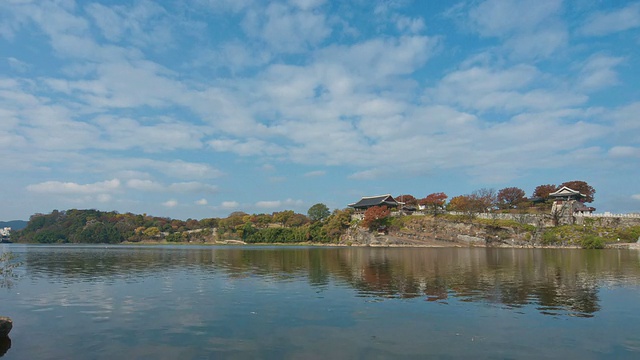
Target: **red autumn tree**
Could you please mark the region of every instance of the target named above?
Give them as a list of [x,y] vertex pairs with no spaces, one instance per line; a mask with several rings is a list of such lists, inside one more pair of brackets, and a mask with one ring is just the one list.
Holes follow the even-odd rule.
[[549,196],[550,193],[554,192],[559,188],[555,185],[551,184],[548,184],[544,185],[540,185],[536,187],[531,197],[544,199],[546,200]]
[[517,205],[525,200],[525,191],[519,188],[515,187],[508,187],[500,190],[497,195],[497,199],[498,203],[501,208],[511,209],[512,208],[516,208]]
[[397,201],[405,203],[405,205],[415,206],[418,204],[418,200],[413,196],[409,194],[403,194],[405,195],[400,195],[393,198],[397,200]]
[[433,193],[428,195],[424,198],[419,200],[419,204],[424,206],[427,210],[435,215],[443,208],[445,203],[448,196],[442,192],[437,193]]
[[477,211],[483,213],[492,211],[496,207],[497,203],[497,194],[494,188],[483,188],[473,192],[470,197]]
[[462,195],[454,197],[450,200],[448,205],[448,209],[455,211],[461,212],[470,218],[475,217],[477,213],[485,212],[487,208],[487,199],[482,199],[478,194],[474,193],[470,195]]
[[573,181],[565,182],[561,184],[559,188],[565,186],[573,190],[579,191],[581,193],[586,196],[582,201],[586,203],[590,203],[594,201],[594,195],[596,191],[593,187],[589,185],[584,181],[575,180]]
[[390,215],[390,210],[385,206],[374,206],[366,210],[364,214],[364,218],[361,224],[362,226],[372,230],[385,225]]

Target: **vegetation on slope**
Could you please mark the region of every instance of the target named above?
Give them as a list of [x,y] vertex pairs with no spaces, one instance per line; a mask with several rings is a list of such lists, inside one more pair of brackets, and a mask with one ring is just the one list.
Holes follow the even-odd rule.
[[49,214],[36,214],[31,217],[27,226],[23,230],[12,232],[13,242],[42,243],[105,243],[116,244],[124,242],[157,241],[180,242],[207,242],[230,239],[243,240],[250,243],[313,242],[328,243],[337,241],[350,224],[351,212],[347,210],[337,210],[327,216],[323,208],[316,205],[312,213],[315,221],[311,221],[307,216],[289,210],[267,214],[250,215],[242,212],[234,212],[226,218],[210,218],[199,220],[190,219],[186,221],[128,213],[106,212],[95,210],[79,210],[75,209],[64,211],[55,210]]

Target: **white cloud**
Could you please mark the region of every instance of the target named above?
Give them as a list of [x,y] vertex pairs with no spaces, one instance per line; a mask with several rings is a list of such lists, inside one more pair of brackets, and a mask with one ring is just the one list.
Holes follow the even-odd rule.
[[350,175],[349,174],[349,179],[358,180],[372,180],[384,176],[388,171],[381,169],[375,168],[377,169],[371,169],[357,172]]
[[326,173],[326,171],[322,170],[314,170],[316,171],[311,171],[304,174],[305,177],[320,177],[325,175]]
[[632,199],[640,201],[640,194],[635,194],[631,196]]
[[283,201],[279,200],[269,201],[259,201],[255,203],[256,208],[268,209],[272,209],[284,207],[294,207],[303,205],[304,202],[301,200],[295,200],[290,198]]
[[282,202],[277,200],[275,201],[260,201],[256,202],[255,206],[259,208],[269,208],[269,209],[273,208],[277,208],[281,206],[282,204]]
[[614,69],[615,67],[624,61],[624,59],[620,57],[613,57],[600,54],[595,54],[588,59],[583,65],[579,75],[579,81],[577,85],[580,90],[591,90],[605,88],[613,85],[617,85],[620,81],[617,73]]
[[198,182],[184,182],[180,183],[174,183],[168,186],[168,190],[173,192],[182,193],[214,193],[218,191],[217,187],[213,185],[205,184]]
[[243,141],[235,139],[219,139],[208,141],[209,146],[216,151],[221,152],[232,152],[242,156],[269,155],[275,155],[284,153],[285,151],[282,147],[275,144],[266,142],[267,141],[251,138],[250,138]]
[[173,183],[166,186],[150,180],[131,179],[127,181],[127,187],[137,190],[143,191],[158,192],[187,193],[214,193],[218,190],[216,186],[193,181],[191,182],[187,182]]
[[203,198],[201,199],[196,201],[195,204],[197,205],[201,205],[203,206],[208,204],[208,203],[207,199]]
[[8,56],[7,61],[10,67],[14,70],[20,73],[26,72],[30,68],[29,64],[28,64],[13,57],[9,57]]
[[261,39],[267,43],[271,49],[277,52],[296,53],[317,45],[331,34],[331,28],[327,25],[324,13],[316,12],[309,8],[312,4],[303,4],[308,6],[293,8],[281,3],[271,2],[265,9],[253,10],[249,11],[243,22],[244,29],[250,35]]
[[200,149],[203,145],[200,139],[207,133],[206,129],[172,120],[168,122],[161,119],[149,125],[142,125],[139,121],[126,118],[117,118],[109,116],[100,116],[93,121],[103,130],[101,132],[106,141],[97,146],[109,149],[122,149],[141,148],[146,151],[151,152],[157,152],[166,150],[187,149]]
[[178,204],[178,202],[179,201],[171,199],[173,200],[169,200],[161,204],[164,206],[170,208],[176,207]]
[[640,3],[635,2],[630,4],[626,7],[607,12],[603,11],[599,11],[586,18],[583,26],[577,31],[582,34],[589,36],[602,36],[638,27],[640,27]]
[[615,146],[609,150],[609,155],[612,157],[622,158],[635,157],[640,157],[640,148],[638,147],[626,146]]
[[396,26],[400,31],[415,34],[419,33],[425,30],[426,28],[423,18],[414,18],[403,16],[396,16]]
[[221,207],[224,209],[235,209],[239,207],[240,205],[238,202],[234,201],[225,201],[221,203]]
[[562,0],[539,0],[534,2],[526,0],[487,0],[480,3],[469,11],[469,17],[473,22],[478,32],[484,36],[501,36],[516,32],[523,32],[532,31],[538,28],[540,24],[546,22],[550,17],[554,17],[561,10],[562,4]]
[[127,187],[131,188],[135,190],[146,191],[163,191],[165,187],[160,184],[150,180],[131,179],[126,182]]
[[612,130],[611,132],[617,136],[616,141],[619,147],[626,144],[637,146],[638,142],[640,127],[640,101],[616,108],[609,109],[601,115],[601,117],[608,120]]
[[427,99],[433,98],[435,101],[456,104],[468,109],[484,111],[488,110],[512,112],[520,112],[528,110],[544,110],[557,109],[581,105],[588,100],[587,96],[574,93],[568,89],[564,90],[562,88],[548,89],[548,83],[538,83],[546,76],[536,68],[529,65],[518,65],[507,69],[499,69],[476,66],[466,69],[458,70],[446,75],[435,88],[427,90]]
[[482,36],[505,39],[505,47],[517,58],[528,58],[547,57],[566,45],[569,37],[565,25],[560,19],[562,0],[542,0],[538,1],[518,0],[486,0],[469,9],[457,6],[456,11],[469,12],[459,17],[464,18],[467,14],[469,22],[463,22],[466,26],[470,26]]
[[180,160],[175,160],[170,162],[160,161],[151,161],[149,165],[153,167],[157,170],[164,173],[164,174],[174,176],[180,178],[200,178],[204,179],[209,178],[217,178],[223,175],[221,171],[214,168],[210,165],[205,163],[200,163],[188,162]]
[[113,42],[127,41],[139,46],[152,45],[160,45],[167,46],[173,44],[173,39],[171,34],[175,24],[179,24],[178,20],[171,21],[172,17],[162,6],[150,1],[141,1],[132,6],[112,6],[108,7],[103,5],[94,3],[90,4],[85,7],[86,12],[92,17],[94,23],[100,30],[106,39]]
[[119,190],[121,185],[120,180],[116,179],[88,184],[81,184],[70,182],[49,181],[36,184],[28,185],[27,190],[31,192],[50,194],[89,194],[110,193]]
[[98,194],[96,198],[97,201],[101,203],[106,203],[111,201],[112,199],[112,195],[108,194]]

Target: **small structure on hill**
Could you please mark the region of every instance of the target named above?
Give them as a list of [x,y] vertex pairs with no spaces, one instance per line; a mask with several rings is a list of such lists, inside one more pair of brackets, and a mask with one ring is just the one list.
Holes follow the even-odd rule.
[[567,216],[572,216],[575,214],[590,214],[597,209],[593,207],[588,207],[583,203],[583,199],[587,196],[577,191],[569,188],[565,186],[554,192],[548,195],[554,200],[551,211],[552,214],[556,214],[562,217]]
[[348,206],[354,208],[358,212],[363,212],[372,207],[377,206],[386,206],[394,209],[399,207],[403,203],[396,201],[389,193],[384,195],[362,197],[358,202],[354,203],[348,204]]
[[0,228],[0,243],[10,243],[10,241],[11,227],[3,227],[5,228]]

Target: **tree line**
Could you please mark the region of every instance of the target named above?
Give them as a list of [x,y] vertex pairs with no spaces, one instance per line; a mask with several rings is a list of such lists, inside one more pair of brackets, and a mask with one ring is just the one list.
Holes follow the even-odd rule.
[[[471,218],[480,213],[499,211],[508,212],[516,210],[522,212],[546,212],[551,209],[552,201],[549,195],[565,186],[586,196],[580,201],[587,203],[594,201],[595,189],[586,182],[581,180],[573,180],[558,185],[552,184],[545,184],[537,186],[533,191],[531,196],[527,197],[523,189],[516,187],[506,187],[497,191],[490,188],[483,188],[468,194],[455,196],[447,202],[448,195],[442,192],[432,193],[423,198],[417,198],[410,194],[402,194],[393,198],[402,203],[404,209],[414,209],[420,205],[426,212],[435,216],[446,211],[453,211],[462,213]],[[388,227],[392,225],[393,220],[390,216],[391,212],[386,206],[368,208],[365,212],[361,226],[372,230]]]
[[240,239],[250,243],[301,242],[316,242],[327,243],[337,241],[350,225],[352,211],[348,209],[331,211],[323,204],[316,204],[309,209],[307,215],[296,213],[292,210],[287,210],[265,214],[249,214],[242,212],[234,212],[225,218],[207,218],[199,220],[189,219],[185,221],[171,218],[150,216],[146,214],[120,213],[114,211],[108,212],[91,209],[87,210],[74,209],[63,211],[55,210],[48,214],[35,214],[31,216],[27,225],[24,229],[12,232],[12,241],[34,243],[103,243],[116,244],[124,242],[138,242],[146,240],[176,242],[201,242],[230,239]]
[[508,187],[498,190],[487,188],[483,188],[475,191],[470,194],[456,196],[450,199],[448,203],[446,201],[449,197],[444,193],[440,192],[430,194],[423,198],[419,199],[409,194],[398,195],[395,199],[405,204],[405,206],[415,206],[422,205],[428,211],[435,214],[442,210],[459,211],[464,211],[473,210],[477,212],[483,212],[495,210],[506,210],[522,208],[529,208],[538,204],[542,204],[538,207],[545,207],[549,208],[551,204],[549,194],[554,192],[565,186],[581,193],[586,196],[580,201],[586,203],[590,203],[594,201],[594,197],[596,190],[585,181],[577,180],[562,183],[561,185],[547,184],[537,186],[530,197],[526,197],[526,193],[523,189],[516,187]]

